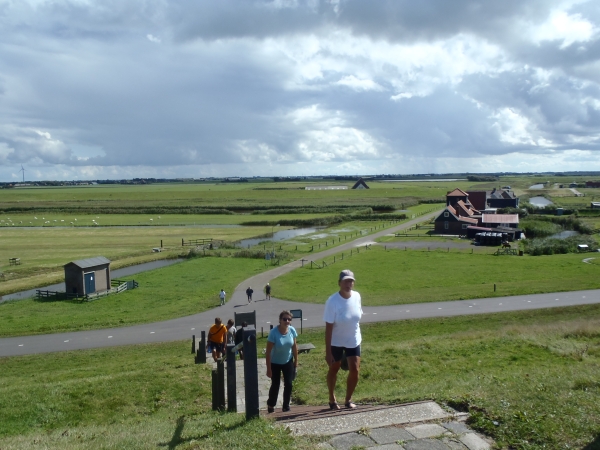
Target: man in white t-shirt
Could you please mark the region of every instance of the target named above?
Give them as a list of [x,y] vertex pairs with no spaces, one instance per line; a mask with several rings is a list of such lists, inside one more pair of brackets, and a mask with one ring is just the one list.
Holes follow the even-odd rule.
[[352,290],[355,282],[354,274],[349,270],[344,270],[340,273],[338,283],[340,288],[338,292],[329,297],[325,305],[324,318],[326,325],[326,359],[329,369],[327,376],[327,381],[329,393],[329,405],[332,410],[339,410],[340,408],[335,397],[335,388],[337,380],[337,374],[342,364],[344,353],[348,363],[348,373],[345,403],[345,407],[353,410],[357,407],[352,401],[352,395],[358,382],[360,365],[361,347],[361,335],[359,323],[362,314],[361,297],[359,293]]

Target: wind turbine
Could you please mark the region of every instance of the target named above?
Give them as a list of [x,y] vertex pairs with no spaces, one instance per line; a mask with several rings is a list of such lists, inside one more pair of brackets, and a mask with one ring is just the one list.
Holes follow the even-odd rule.
[[24,176],[25,170],[21,164],[21,170],[19,170],[23,172],[22,176],[23,174],[23,184],[24,182]]

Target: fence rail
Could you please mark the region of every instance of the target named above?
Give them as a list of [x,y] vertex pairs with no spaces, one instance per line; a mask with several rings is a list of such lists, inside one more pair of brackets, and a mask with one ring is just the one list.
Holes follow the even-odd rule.
[[213,238],[193,239],[185,241],[182,237],[182,246],[204,246],[209,245],[209,246],[213,244]]
[[87,302],[96,300],[112,294],[116,294],[139,287],[139,283],[134,280],[113,280],[111,282],[111,289],[95,293],[82,295],[57,291],[43,290],[36,290],[36,298],[39,300],[74,300],[82,302]]

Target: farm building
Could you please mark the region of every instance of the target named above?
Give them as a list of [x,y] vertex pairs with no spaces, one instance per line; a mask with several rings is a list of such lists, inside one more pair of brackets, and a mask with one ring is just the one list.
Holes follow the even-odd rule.
[[111,289],[110,268],[110,260],[101,256],[70,262],[64,266],[66,292],[70,294],[87,295],[92,293],[105,291]]
[[504,208],[509,207],[518,208],[519,204],[519,198],[515,196],[514,192],[502,189],[497,190],[493,189],[487,196],[486,202],[489,207],[496,208]]
[[592,209],[600,209],[600,202],[591,202],[590,207]]
[[587,181],[586,183],[586,187],[589,188],[600,188],[600,181]]
[[458,210],[451,206],[447,206],[443,212],[434,220],[434,228],[437,233],[465,235],[466,231],[469,226],[478,226],[478,219],[460,215]]
[[352,189],[369,189],[369,187],[361,177],[353,186]]

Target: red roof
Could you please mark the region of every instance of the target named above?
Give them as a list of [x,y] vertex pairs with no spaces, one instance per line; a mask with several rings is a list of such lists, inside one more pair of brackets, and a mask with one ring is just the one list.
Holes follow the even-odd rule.
[[450,196],[464,196],[468,197],[468,194],[460,189],[458,188],[456,188],[456,189],[452,191],[447,193],[447,197]]

